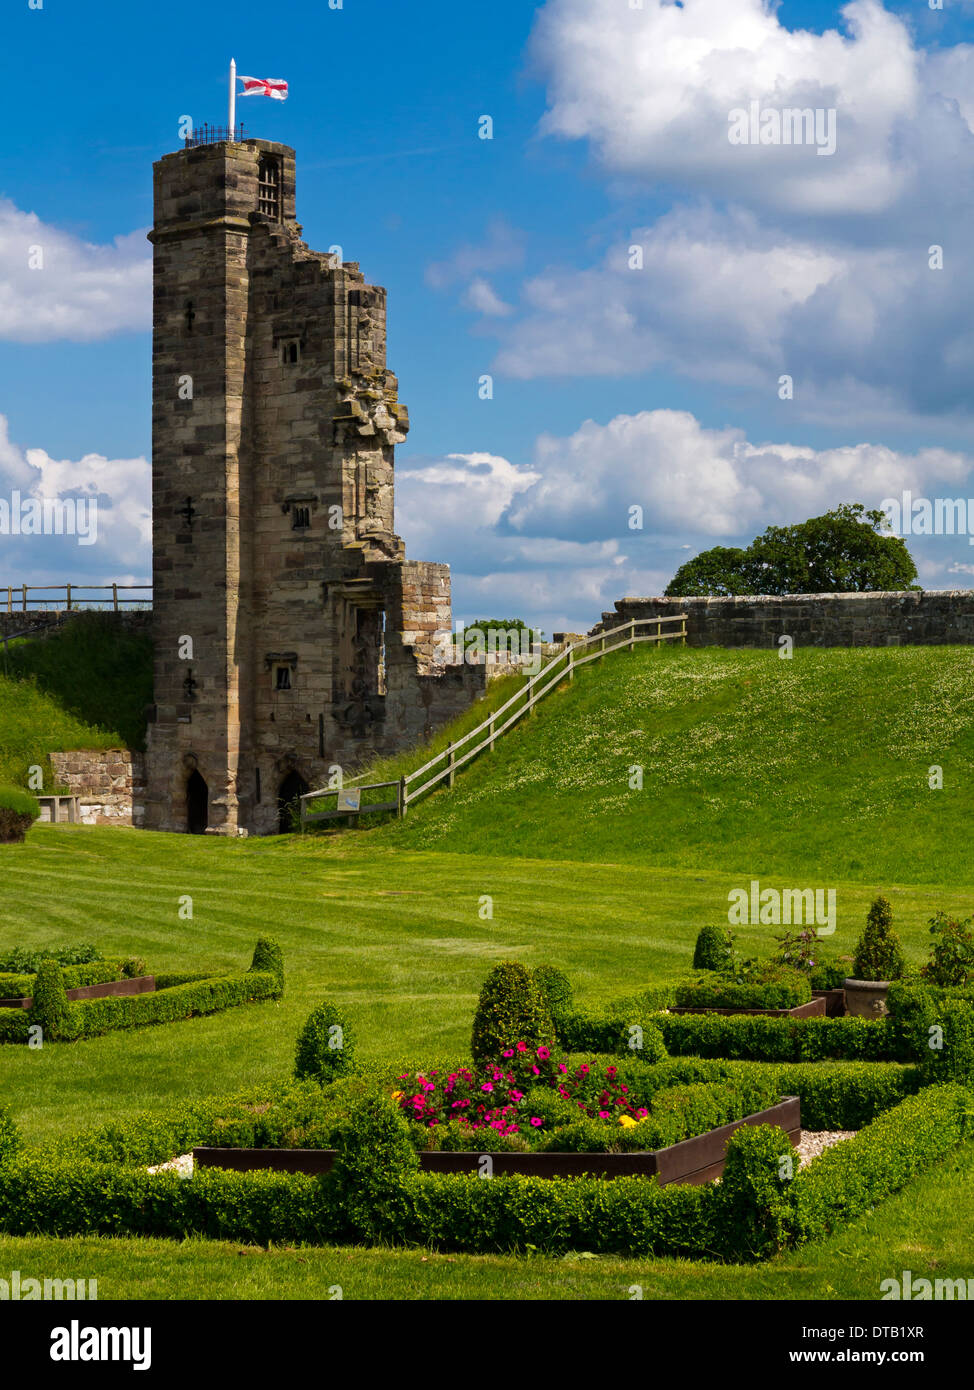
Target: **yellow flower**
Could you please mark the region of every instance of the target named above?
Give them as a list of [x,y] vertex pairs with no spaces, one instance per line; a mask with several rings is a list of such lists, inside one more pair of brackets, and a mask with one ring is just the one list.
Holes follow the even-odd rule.
[[395,1100],[403,1099],[404,1092],[398,1090],[391,1093],[391,1098]]
[[628,1128],[629,1127],[635,1127],[637,1122],[630,1116],[625,1114],[620,1117],[619,1122],[621,1126]]

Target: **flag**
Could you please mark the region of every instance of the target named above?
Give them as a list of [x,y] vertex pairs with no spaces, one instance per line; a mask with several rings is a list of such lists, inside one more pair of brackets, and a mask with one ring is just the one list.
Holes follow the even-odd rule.
[[262,95],[281,101],[286,100],[288,95],[288,82],[277,79],[259,79],[251,77],[241,76],[240,80],[244,83],[244,91],[239,95]]

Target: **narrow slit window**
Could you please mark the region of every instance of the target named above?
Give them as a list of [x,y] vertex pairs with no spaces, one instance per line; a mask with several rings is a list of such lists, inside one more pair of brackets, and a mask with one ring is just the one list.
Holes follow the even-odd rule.
[[292,688],[291,670],[290,666],[278,665],[275,671],[275,689],[278,691],[290,691]]
[[293,510],[292,530],[306,530],[310,528],[311,522],[311,511],[310,506],[296,506]]

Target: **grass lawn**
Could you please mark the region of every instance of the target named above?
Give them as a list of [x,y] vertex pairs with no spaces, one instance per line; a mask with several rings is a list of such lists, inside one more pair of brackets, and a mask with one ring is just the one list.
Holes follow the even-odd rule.
[[[0,1100],[10,1101],[27,1129],[39,1136],[76,1128],[180,1098],[199,1096],[281,1076],[291,1066],[297,1033],[309,1010],[325,995],[345,1006],[365,1057],[426,1059],[466,1053],[477,992],[491,965],[504,958],[559,965],[574,982],[580,999],[607,999],[653,980],[678,979],[688,971],[697,926],[726,918],[728,889],[745,880],[721,870],[684,870],[606,863],[571,863],[392,849],[381,835],[230,840],[98,828],[41,826],[32,830],[25,845],[3,847],[4,913],[0,946],[92,940],[111,955],[140,953],[154,969],[246,969],[258,934],[272,933],[283,945],[288,981],[284,999],[197,1019],[36,1050],[6,1046],[0,1053]],[[835,951],[852,950],[875,889],[889,893],[907,953],[918,961],[927,953],[927,920],[945,893],[928,885],[838,883]],[[741,929],[740,944],[763,953],[773,946],[771,926]],[[178,918],[182,896],[192,896],[193,921]],[[483,897],[492,898],[493,919],[480,918]],[[762,885],[785,886],[774,875],[762,875]]]
[[[890,897],[907,957],[920,962],[930,946],[927,921],[940,906],[966,916],[974,898],[974,871],[966,831],[974,806],[974,652],[969,648],[800,651],[789,664],[772,653],[641,649],[587,668],[496,752],[401,822],[319,836],[229,840],[80,827],[36,827],[23,845],[0,847],[3,899],[0,947],[94,941],[110,955],[140,954],[159,969],[245,969],[259,934],[275,935],[286,953],[287,989],[283,1000],[71,1045],[0,1048],[0,1101],[10,1102],[28,1137],[43,1138],[188,1099],[282,1077],[290,1071],[297,1032],[313,1005],[326,995],[345,1007],[365,1058],[423,1061],[466,1053],[477,990],[491,965],[504,958],[557,965],[570,976],[583,1003],[686,975],[698,927],[726,920],[728,892],[759,878],[762,888],[836,888],[837,928],[828,953],[850,953],[877,891]],[[761,1267],[733,1269],[671,1261],[446,1257],[414,1251],[315,1250],[262,1252],[197,1242],[0,1239],[0,1264],[46,1276],[98,1277],[103,1297],[323,1297],[336,1282],[348,1297],[625,1298],[634,1282],[651,1298],[877,1298],[880,1280],[904,1269],[956,1278],[974,1273],[966,1235],[974,1215],[973,1146],[832,1240]],[[740,928],[738,944],[750,954],[768,954],[776,927]],[[16,704],[0,682],[0,762]],[[931,765],[943,768],[943,791],[927,785]],[[628,787],[633,765],[644,768],[642,790]],[[179,917],[185,897],[192,898],[192,921]],[[17,698],[38,688],[19,681]]]

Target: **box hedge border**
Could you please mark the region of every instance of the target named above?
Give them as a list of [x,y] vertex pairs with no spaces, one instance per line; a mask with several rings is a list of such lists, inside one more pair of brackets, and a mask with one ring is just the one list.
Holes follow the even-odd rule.
[[183,1020],[196,1016],[218,1012],[246,1003],[279,998],[284,992],[283,958],[278,943],[262,937],[257,944],[250,969],[241,973],[206,977],[180,975],[156,976],[156,992],[136,995],[116,996],[73,1002],[66,999],[63,969],[51,962],[42,965],[36,978],[34,1007],[29,1010],[0,1009],[0,1042],[27,1043],[31,1028],[40,1025],[44,1042],[75,1042],[120,1030]]
[[[265,1245],[342,1243],[361,1239],[469,1252],[522,1251],[532,1246],[551,1254],[583,1249],[598,1253],[690,1257],[723,1260],[757,1259],[833,1231],[899,1189],[974,1132],[974,1093],[957,1083],[929,1087],[878,1116],[859,1135],[789,1181],[781,1176],[780,1155],[792,1152],[784,1133],[768,1126],[749,1127],[731,1137],[723,1183],[697,1187],[661,1186],[647,1179],[550,1179],[418,1174],[414,1154],[401,1144],[406,1125],[388,1097],[368,1097],[353,1106],[334,1170],[323,1177],[205,1170],[186,1180],[170,1172],[152,1175],[139,1168],[9,1146],[0,1155],[0,1229],[12,1234],[204,1237]],[[377,1114],[384,1122],[387,1142],[375,1150]],[[354,1214],[365,1202],[369,1229]]]

